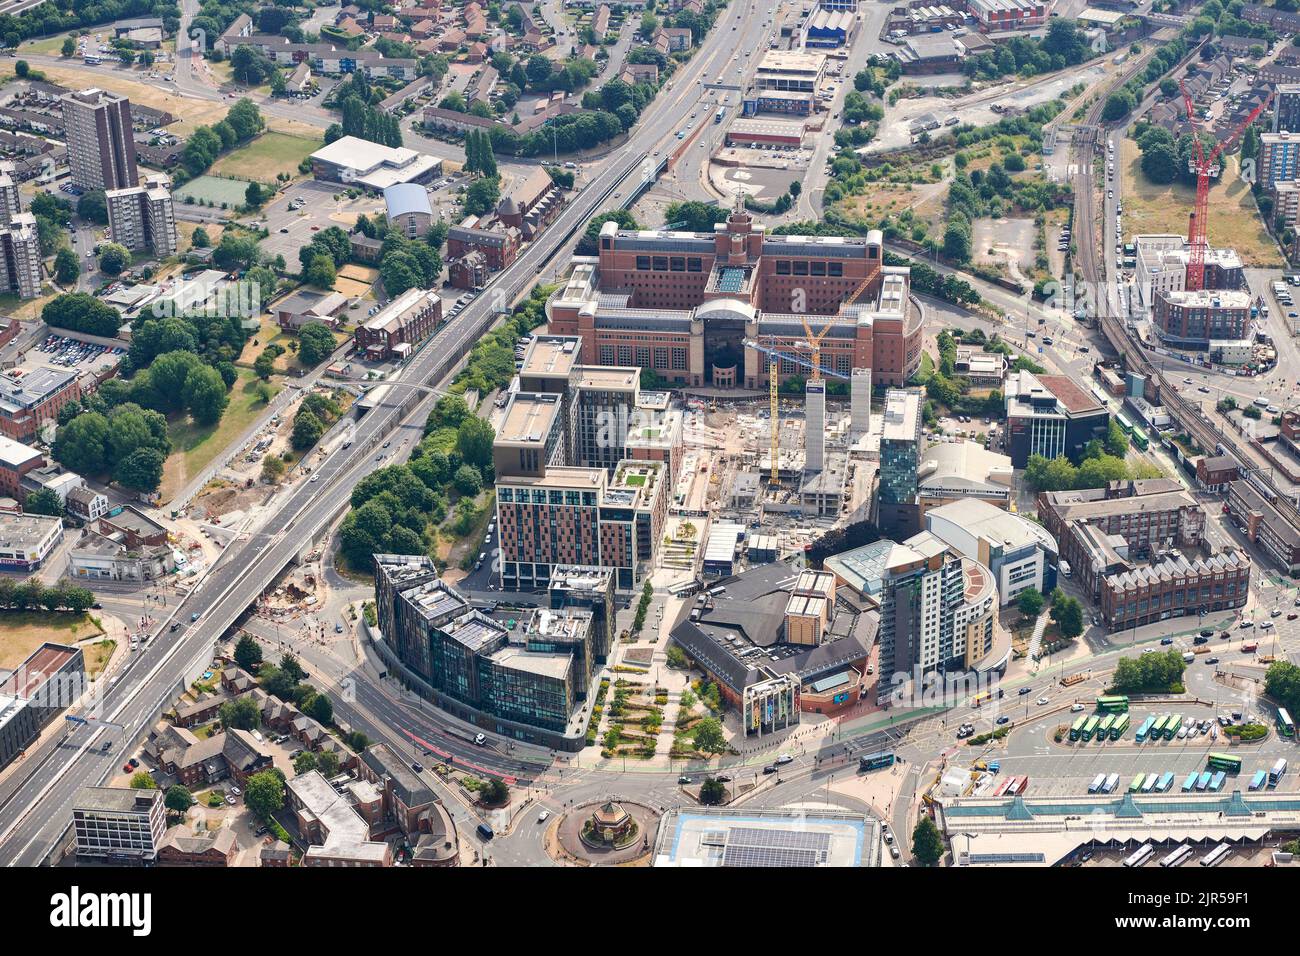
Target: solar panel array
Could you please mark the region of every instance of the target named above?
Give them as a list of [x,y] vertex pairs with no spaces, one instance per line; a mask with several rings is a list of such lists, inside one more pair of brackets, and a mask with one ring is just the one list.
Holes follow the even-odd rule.
[[831,833],[792,830],[733,827],[729,831],[721,865],[735,867],[813,867],[827,862],[831,838]]

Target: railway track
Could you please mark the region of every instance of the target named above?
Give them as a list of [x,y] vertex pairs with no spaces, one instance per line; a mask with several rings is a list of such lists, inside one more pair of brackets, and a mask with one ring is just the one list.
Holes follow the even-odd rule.
[[1114,127],[1102,124],[1101,117],[1107,97],[1126,82],[1138,69],[1145,68],[1147,55],[1134,61],[1131,67],[1108,82],[1086,114],[1085,122],[1076,127],[1072,142],[1076,158],[1075,193],[1076,229],[1083,225],[1088,231],[1089,241],[1080,244],[1076,263],[1087,287],[1095,290],[1094,302],[1099,326],[1107,341],[1123,362],[1126,369],[1143,375],[1156,386],[1157,399],[1182,430],[1207,452],[1230,454],[1242,465],[1243,473],[1260,492],[1266,496],[1287,522],[1300,533],[1300,513],[1287,496],[1280,493],[1267,470],[1256,465],[1254,454],[1235,437],[1215,427],[1203,417],[1199,404],[1189,401],[1147,356],[1143,344],[1114,307],[1098,253],[1101,241],[1095,209],[1096,192],[1093,182],[1093,154]]

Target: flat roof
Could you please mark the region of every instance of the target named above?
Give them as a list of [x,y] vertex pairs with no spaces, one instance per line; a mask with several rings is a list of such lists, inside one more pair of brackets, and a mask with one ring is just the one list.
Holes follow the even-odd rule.
[[607,366],[579,366],[575,368],[576,377],[575,384],[579,389],[632,391],[639,387],[640,369],[633,367]]
[[577,363],[581,347],[581,338],[576,336],[538,335],[529,343],[518,375],[524,377],[531,376],[546,377],[567,380]]
[[26,514],[18,515],[0,514],[0,548],[20,548],[41,543],[57,527],[62,528],[62,520],[58,518]]
[[495,439],[495,445],[525,445],[543,444],[551,433],[560,414],[562,403],[562,396],[556,393],[536,393],[518,392],[511,395],[505,414]]
[[0,466],[15,470],[35,460],[41,460],[43,457],[41,453],[35,449],[0,434]]
[[823,53],[771,50],[764,54],[758,68],[759,72],[804,73],[815,73],[823,69],[827,56]]
[[921,406],[921,395],[919,391],[906,389],[891,389],[887,392],[884,419],[883,440],[912,441],[917,438]]
[[862,815],[825,811],[749,810],[745,811],[673,809],[662,820],[655,846],[654,867],[858,867],[878,863],[877,824]]
[[490,659],[499,666],[558,680],[563,680],[571,670],[573,662],[573,654],[554,652],[531,652],[520,646],[510,645],[490,655]]

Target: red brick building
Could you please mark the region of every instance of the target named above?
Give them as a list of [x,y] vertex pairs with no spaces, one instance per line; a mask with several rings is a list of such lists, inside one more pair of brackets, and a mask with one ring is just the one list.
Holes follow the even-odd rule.
[[508,267],[517,259],[521,239],[519,231],[513,228],[492,230],[482,229],[472,226],[461,225],[449,228],[447,239],[447,260],[458,259],[474,249],[482,252],[489,268],[495,271]]
[[371,359],[382,360],[404,357],[436,329],[441,319],[441,301],[436,293],[416,288],[408,290],[387,305],[378,313],[358,326],[355,333],[356,348]]
[[[598,263],[578,263],[568,284],[550,300],[550,333],[581,337],[583,364],[647,367],[666,378],[690,385],[765,387],[768,379],[768,357],[744,346],[746,340],[770,343],[783,354],[796,354],[805,340],[804,319],[817,332],[831,326],[821,343],[822,366],[846,376],[855,368],[872,368],[874,382],[901,386],[920,366],[923,323],[922,307],[910,296],[910,270],[883,265],[883,235],[874,229],[866,238],[769,236],[740,208],[711,233],[621,230],[607,222],[600,233]],[[804,365],[781,359],[780,376],[807,375]],[[614,296],[623,296],[623,303],[610,304]]]
[[56,422],[59,410],[66,404],[80,399],[82,394],[77,371],[40,368],[16,375],[22,370],[12,370],[0,378],[0,434],[16,441],[24,441],[35,437],[46,422]]

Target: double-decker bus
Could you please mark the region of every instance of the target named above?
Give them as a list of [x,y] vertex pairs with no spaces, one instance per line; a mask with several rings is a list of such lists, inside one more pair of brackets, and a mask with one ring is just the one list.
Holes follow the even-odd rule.
[[1096,706],[1099,711],[1112,713],[1123,712],[1127,712],[1129,708],[1129,697],[1122,695],[1114,695],[1112,696],[1099,696],[1096,700]]
[[1193,854],[1193,848],[1187,844],[1182,844],[1160,860],[1160,866],[1166,868],[1177,867],[1189,857]]
[[1181,788],[1182,792],[1192,792],[1196,787],[1197,780],[1199,776],[1199,772],[1193,771],[1187,777],[1184,781]]
[[1123,864],[1126,867],[1137,867],[1142,865],[1153,856],[1155,851],[1150,843],[1144,843],[1140,848],[1128,857],[1124,859]]
[[1100,719],[1094,715],[1088,717],[1082,730],[1081,738],[1085,741],[1091,741],[1094,736]]
[[1182,725],[1182,716],[1179,714],[1175,714],[1167,721],[1164,731],[1165,740],[1173,740]]
[[1279,733],[1283,736],[1293,738],[1295,735],[1295,724],[1289,713],[1285,708],[1279,707],[1277,711],[1276,724]]
[[1163,739],[1164,728],[1168,720],[1168,715],[1159,715],[1155,720],[1148,732],[1148,740],[1154,742]]
[[1214,773],[1210,782],[1209,787],[1211,791],[1217,792],[1221,790],[1224,784],[1226,777],[1225,772],[1220,770]]
[[1130,441],[1140,450],[1146,451],[1149,446],[1149,439],[1145,432],[1140,428],[1135,426],[1130,436]]
[[1171,772],[1165,772],[1158,781],[1155,788],[1157,792],[1164,793],[1171,789],[1174,781],[1174,774]]
[[1111,741],[1120,739],[1127,729],[1130,723],[1130,719],[1128,713],[1116,715],[1115,723],[1111,726],[1110,737]]
[[1248,790],[1255,791],[1262,789],[1267,779],[1267,772],[1263,770],[1257,770],[1253,776],[1248,786]]
[[1115,791],[1119,784],[1120,778],[1118,773],[1112,772],[1106,779],[1105,783],[1102,788],[1101,792],[1108,794]]
[[1071,727],[1069,733],[1069,740],[1076,741],[1080,739],[1081,733],[1088,719],[1087,715],[1080,715]]
[[1096,735],[1099,742],[1105,741],[1109,736],[1113,728],[1116,717],[1114,714],[1108,714],[1101,719],[1098,726]]
[[1218,753],[1212,753],[1208,755],[1207,766],[1211,770],[1222,771],[1235,774],[1240,773],[1242,762],[1240,758],[1234,756]]
[[1138,743],[1145,742],[1149,735],[1154,725],[1156,719],[1152,716],[1148,716],[1139,727],[1135,734],[1135,738]]
[[1148,773],[1144,778],[1140,792],[1145,793],[1151,793],[1155,788],[1159,778],[1157,774],[1153,773]]
[[1218,865],[1232,853],[1232,846],[1226,842],[1220,844],[1213,850],[1199,861],[1200,865],[1204,867],[1213,867]]
[[1279,758],[1269,771],[1268,782],[1268,787],[1277,787],[1287,768],[1287,760],[1284,758]]
[[880,752],[875,754],[865,755],[860,758],[859,770],[863,771],[869,771],[886,768],[892,766],[895,762],[895,754],[892,752]]

